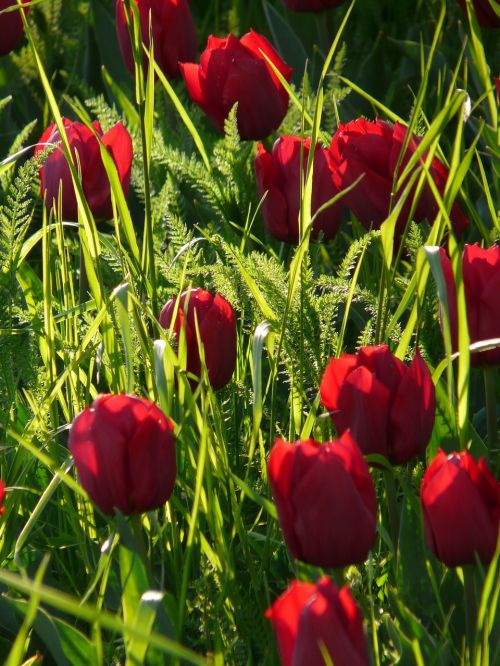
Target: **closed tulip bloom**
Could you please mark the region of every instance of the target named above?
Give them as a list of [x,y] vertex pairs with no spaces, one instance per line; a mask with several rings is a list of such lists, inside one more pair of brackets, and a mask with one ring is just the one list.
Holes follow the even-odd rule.
[[100,395],[94,402],[74,419],[70,432],[68,444],[74,459],[80,482],[93,502],[106,514],[112,514],[116,508],[125,515],[152,510],[161,506],[169,499],[174,487],[176,475],[176,462],[173,429],[173,424],[155,404],[146,399],[130,395]]
[[330,361],[323,375],[320,388],[322,402],[329,411],[337,431],[340,435],[348,429],[364,454],[381,454],[394,464],[401,464],[413,457],[424,453],[432,432],[435,415],[435,391],[429,369],[417,351],[409,367],[394,356],[386,345],[362,347],[358,354],[344,354]]
[[282,666],[325,666],[325,652],[335,666],[370,666],[366,637],[364,633],[362,616],[347,586],[340,589],[326,576],[314,584],[294,580],[287,589],[272,605],[266,612],[266,617],[272,622],[278,643]]
[[500,526],[500,485],[491,472],[485,460],[481,459],[478,463],[467,451],[457,452],[448,455],[440,450],[425,472],[421,487],[420,496],[424,522],[424,535],[429,548],[439,560],[450,567],[474,564],[477,556],[485,565],[490,562],[495,552]]
[[[343,189],[351,185],[362,175],[362,179],[344,198],[344,202],[367,229],[371,227],[378,228],[389,215],[396,168],[408,129],[398,123],[392,125],[379,119],[373,122],[360,118],[345,124],[341,124],[332,139],[330,149],[334,165],[333,179],[337,187]],[[431,224],[438,213],[438,206],[429,186],[425,183],[412,218],[418,223],[425,219]],[[446,168],[438,159],[434,158],[428,172],[433,179],[439,192],[443,194],[448,174]],[[396,229],[397,233],[402,233],[409,217],[411,205],[415,190],[415,186],[406,200],[398,219]],[[450,215],[455,233],[460,234],[469,222],[455,203]],[[422,140],[414,134],[410,140],[398,172],[401,173]],[[400,190],[400,194],[404,191],[405,183]],[[393,200],[394,205],[397,201],[397,196]]]
[[284,0],[284,4],[290,9],[294,11],[305,12],[321,12],[334,7],[341,5],[344,0]]
[[[272,153],[268,153],[262,144],[258,144],[254,167],[258,193],[261,198],[267,193],[262,205],[262,210],[267,231],[278,240],[295,244],[299,239],[299,224],[301,165],[301,139],[297,136],[280,136],[273,146]],[[311,212],[313,216],[321,206],[338,193],[338,189],[333,182],[329,151],[316,144],[314,156]],[[340,201],[320,214],[314,221],[312,233],[314,239],[321,231],[326,240],[332,238],[339,227],[344,204]],[[304,171],[307,164],[310,147],[310,139],[305,139],[302,153],[302,165]]]
[[[178,337],[184,326],[187,351],[187,371],[199,378],[201,373],[201,361],[197,335],[196,320],[198,328],[208,374],[208,378],[213,389],[220,389],[229,382],[234,371],[236,363],[236,322],[234,310],[227,300],[218,294],[214,295],[205,290],[200,288],[184,291],[180,298],[177,313],[173,329],[174,334]],[[164,329],[170,329],[176,306],[177,297],[173,297],[163,307],[158,320]]]
[[[498,28],[500,27],[500,18],[496,13],[492,5],[489,0],[472,0],[472,4],[479,24],[483,27]],[[459,0],[460,5],[466,14],[466,0]]]
[[311,439],[292,444],[278,439],[271,451],[268,464],[268,475],[281,526],[288,549],[295,558],[316,566],[336,568],[365,561],[375,540],[376,532],[376,502],[374,488],[369,471],[360,451],[350,434],[346,431],[339,440],[321,444]]
[[280,57],[268,41],[262,36],[252,30],[239,39],[230,34],[226,39],[209,36],[206,49],[201,55],[200,64],[189,63],[179,64],[189,93],[192,99],[206,114],[222,133],[224,126],[224,122],[233,106],[238,102],[237,119],[239,134],[243,140],[262,139],[278,128],[287,112],[289,95],[260,51],[265,54],[287,81],[290,81],[292,70]]
[[[462,272],[465,294],[468,329],[471,343],[474,343],[500,337],[500,246],[496,245],[483,249],[476,243],[472,245],[465,244],[462,256]],[[440,257],[447,290],[448,309],[452,341],[454,350],[458,349],[458,323],[456,290],[451,263],[443,248]],[[500,345],[495,348],[471,354],[471,365],[476,366],[491,366],[500,365]]]
[[5,508],[3,505],[4,500],[5,496],[5,485],[1,479],[0,481],[0,515],[4,514],[5,510]]
[[[17,47],[23,36],[23,25],[19,10],[0,14],[0,56],[5,55]],[[17,5],[16,0],[0,0],[0,12],[6,9]],[[22,10],[27,16],[28,8]],[[25,4],[29,0],[20,0]]]
[[[91,211],[96,218],[107,219],[112,218],[112,206],[109,180],[102,161],[98,139],[86,125],[63,118],[64,126],[77,169],[81,174],[83,190]],[[45,130],[35,150],[35,156],[48,145],[58,146],[47,158],[39,169],[41,185],[41,193],[44,198],[47,209],[51,210],[54,204],[58,205],[59,191],[62,187],[62,219],[72,221],[78,221],[77,202],[69,167],[61,146],[61,139],[56,125],[52,124]],[[91,124],[115,163],[124,195],[128,194],[133,153],[132,141],[128,132],[122,123],[118,122],[106,133],[102,132],[99,122]]]
[[[133,0],[139,8],[141,34],[142,40],[146,46],[150,48],[149,31],[150,15],[154,49],[154,57],[159,67],[168,78],[175,78],[180,76],[179,61],[190,61],[196,57],[197,47],[196,29],[187,0]],[[133,74],[134,63],[128,28],[126,21],[124,0],[116,0],[115,11],[117,34],[121,52],[127,67]],[[147,67],[147,56],[144,56],[144,63]]]

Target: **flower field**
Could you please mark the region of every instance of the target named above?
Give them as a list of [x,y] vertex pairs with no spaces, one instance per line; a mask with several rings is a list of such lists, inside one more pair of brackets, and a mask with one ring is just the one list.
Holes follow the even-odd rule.
[[500,6],[496,0],[250,0],[0,0],[0,663],[10,666],[206,665],[263,666],[500,666],[500,243]]

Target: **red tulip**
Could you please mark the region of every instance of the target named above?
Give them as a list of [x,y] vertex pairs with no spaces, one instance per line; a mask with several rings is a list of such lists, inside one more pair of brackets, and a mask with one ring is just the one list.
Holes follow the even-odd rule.
[[325,652],[335,666],[370,666],[366,639],[364,634],[362,617],[346,585],[339,590],[326,575],[315,584],[293,581],[289,587],[272,605],[266,612],[266,617],[271,620],[278,642],[282,666],[325,666]]
[[[400,464],[424,452],[432,432],[435,413],[435,391],[429,371],[418,350],[409,368],[389,351],[387,345],[360,348],[358,355],[344,354],[339,358],[331,360],[324,373],[320,389],[322,402],[331,413],[331,417],[339,434],[349,429],[364,454],[382,454],[393,464]],[[419,424],[415,428],[410,424]]]
[[169,499],[175,483],[176,471],[173,424],[156,405],[146,399],[130,395],[100,395],[94,402],[74,419],[70,432],[68,444],[74,459],[80,482],[94,503],[106,514],[112,514],[116,508],[126,515],[152,510],[161,506]]
[[283,61],[267,40],[252,30],[240,39],[230,35],[225,39],[209,36],[206,49],[202,54],[199,65],[192,63],[181,63],[180,67],[190,95],[193,100],[207,115],[222,133],[224,126],[224,122],[235,103],[238,103],[237,118],[239,132],[242,139],[262,139],[278,128],[287,112],[288,104],[288,94],[276,75],[262,54],[263,52],[288,82],[291,77],[292,69]]
[[[483,250],[477,243],[473,245],[465,245],[462,257],[462,270],[466,304],[467,320],[471,344],[493,338],[500,338],[500,246],[495,245]],[[440,258],[447,289],[448,310],[453,347],[455,351],[458,346],[458,322],[455,284],[450,260],[442,248]],[[500,346],[492,349],[471,354],[471,365],[476,366],[483,366],[500,365]]]
[[321,12],[334,7],[338,6],[343,3],[344,0],[284,0],[284,4],[290,9],[294,11],[307,12]]
[[0,515],[4,514],[5,510],[5,508],[3,505],[4,500],[5,496],[5,484],[0,479]]
[[[149,49],[149,21],[151,15],[151,26],[153,38],[155,60],[160,68],[167,77],[171,78],[180,77],[179,61],[188,61],[196,58],[197,46],[196,30],[187,0],[133,0],[139,8],[142,41]],[[121,52],[127,67],[133,74],[134,63],[128,28],[126,22],[125,9],[123,0],[116,0],[115,11],[117,34]],[[144,63],[147,64],[147,56],[144,56]]]
[[[102,160],[98,141],[90,129],[82,123],[74,122],[64,118],[64,126],[77,168],[80,172],[84,193],[94,217],[108,219],[112,217],[112,209],[110,185]],[[49,210],[58,203],[60,186],[62,188],[62,219],[77,221],[78,217],[77,201],[68,164],[62,149],[57,147],[47,158],[40,168],[41,192],[45,199],[45,205]],[[124,194],[128,194],[133,151],[131,136],[120,121],[106,133],[102,132],[99,122],[95,121],[92,125],[95,131],[115,162]],[[60,144],[60,138],[56,125],[52,124],[43,133],[35,150],[35,156],[49,144],[56,145]]]
[[[180,298],[173,331],[176,336],[180,335],[181,327],[185,328],[187,351],[187,371],[198,377],[201,373],[201,360],[197,339],[196,320],[198,327],[200,339],[203,346],[204,356],[210,383],[213,389],[220,389],[229,382],[234,371],[236,363],[236,323],[234,311],[231,305],[219,294],[213,295],[209,292],[202,289],[191,289],[183,293]],[[163,328],[168,329],[171,324],[178,298],[174,297],[164,305],[159,317],[159,321]]]
[[[19,11],[13,11],[0,14],[0,56],[7,54],[15,48],[21,40],[24,32],[22,20]],[[16,0],[0,0],[0,12],[10,7],[16,6]],[[27,16],[28,8],[22,10]],[[29,0],[20,0],[25,4]]]
[[[472,0],[473,7],[479,24],[483,27],[487,27],[496,28],[500,27],[500,18],[496,13],[492,5],[489,0]],[[464,12],[466,12],[466,4],[465,0],[458,0]]]
[[[344,202],[366,228],[379,228],[381,224],[389,215],[396,168],[406,135],[407,129],[398,123],[392,125],[379,119],[372,123],[361,118],[345,124],[340,125],[331,142],[330,149],[334,165],[333,179],[336,185],[340,190],[350,186],[363,174],[362,180],[344,197]],[[430,188],[426,183],[423,188],[414,215],[414,221],[419,222],[426,218],[432,224],[438,211],[438,207]],[[429,170],[439,192],[443,194],[448,174],[446,168],[438,159],[434,158]],[[455,233],[460,234],[469,222],[455,203],[450,214]],[[397,232],[401,233],[407,223],[413,197],[411,192],[398,218]],[[413,135],[410,141],[398,172],[401,173],[420,143],[420,138]],[[397,195],[392,203],[397,202]]]
[[268,465],[268,475],[286,544],[295,558],[317,566],[335,568],[364,561],[375,540],[376,532],[376,502],[373,484],[366,464],[356,444],[347,431],[340,439],[323,444],[310,440],[289,444],[282,440],[277,440],[270,454]]
[[[258,145],[254,166],[259,198],[267,191],[267,195],[262,204],[262,210],[267,231],[277,239],[294,244],[299,240],[299,221],[301,166],[301,139],[297,136],[280,136],[273,146],[272,153],[268,153],[262,144]],[[312,211],[313,216],[321,206],[339,192],[332,180],[331,159],[328,151],[316,144],[313,168]],[[326,239],[333,237],[339,227],[344,204],[340,201],[321,213],[314,221],[312,233],[314,239],[321,231]],[[303,171],[307,163],[311,140],[306,138],[302,152]]]
[[425,472],[421,487],[420,496],[423,513],[425,539],[430,549],[438,559],[450,567],[475,564],[477,555],[484,564],[490,562],[495,552],[500,526],[500,484],[493,476],[485,460],[481,459],[479,463],[466,451],[448,455],[440,450]]

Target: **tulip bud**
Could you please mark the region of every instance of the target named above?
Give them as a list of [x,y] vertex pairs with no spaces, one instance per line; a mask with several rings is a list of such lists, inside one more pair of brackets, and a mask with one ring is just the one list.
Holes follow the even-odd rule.
[[420,496],[424,522],[424,534],[428,546],[437,558],[449,567],[476,563],[476,554],[485,565],[490,562],[495,552],[500,526],[500,484],[493,476],[485,460],[481,459],[479,463],[466,451],[448,455],[440,450],[425,472],[421,487]]
[[[200,342],[203,346],[204,357],[210,383],[214,390],[220,389],[229,382],[234,371],[236,363],[236,323],[234,311],[231,305],[219,294],[213,295],[209,292],[199,288],[186,291],[180,296],[173,332],[177,337],[184,326],[187,349],[187,371],[197,377],[201,376],[201,363],[196,326],[198,326]],[[170,328],[178,298],[174,297],[164,305],[158,320],[164,329]]]
[[[15,48],[21,40],[24,32],[22,19],[19,10],[0,14],[0,56],[7,54]],[[17,5],[16,0],[0,0],[0,12],[6,9]],[[22,10],[27,16],[28,8]],[[20,0],[25,4],[29,0]]]
[[[366,228],[379,228],[391,211],[391,201],[395,206],[399,195],[403,194],[407,179],[393,199],[393,189],[396,170],[407,133],[407,128],[398,123],[392,125],[379,119],[373,122],[360,118],[345,124],[340,124],[330,144],[330,149],[334,165],[333,178],[336,186],[341,190],[351,185],[362,175],[362,179],[344,197],[344,202]],[[432,224],[438,212],[438,206],[430,188],[426,183],[421,191],[413,216],[414,221],[419,222],[425,219]],[[435,157],[428,170],[439,192],[443,195],[448,173],[445,166]],[[408,221],[415,190],[415,185],[404,204],[397,221],[396,231],[401,234]],[[469,223],[457,204],[453,205],[450,215],[455,233],[460,234]],[[397,173],[401,175],[406,165],[419,146],[421,139],[412,134]],[[421,158],[421,164],[426,156],[424,152]]]
[[[299,223],[301,167],[301,139],[297,136],[282,136],[275,142],[271,154],[267,152],[262,144],[258,144],[258,152],[254,162],[254,166],[258,193],[261,198],[267,193],[262,205],[262,210],[267,231],[278,240],[295,244],[299,239]],[[319,208],[339,192],[332,180],[331,158],[328,150],[316,144],[314,156],[311,211],[312,217]],[[321,231],[325,239],[331,239],[339,228],[344,204],[340,201],[324,211],[313,221],[312,238],[316,238]],[[311,139],[305,139],[302,152],[302,174],[307,164]]]
[[282,666],[323,666],[329,662],[325,660],[325,653],[336,666],[369,666],[368,649],[361,614],[351,595],[349,588],[345,586],[338,590],[334,583],[326,575],[315,584],[293,581],[289,587],[272,605],[266,612],[266,617],[271,620],[277,638]]
[[[330,412],[331,417],[339,435],[348,429],[364,454],[379,454],[384,456],[393,464],[401,464],[413,457],[424,453],[432,432],[435,414],[435,392],[430,373],[418,350],[409,368],[389,351],[387,345],[360,348],[358,355],[344,354],[337,359],[332,359],[324,372],[320,388],[322,402]],[[418,427],[409,427],[409,424],[418,424]]]
[[[108,177],[103,164],[98,140],[86,125],[63,118],[64,126],[77,169],[80,173],[84,193],[94,217],[108,219],[112,217],[111,191]],[[65,156],[61,147],[57,147],[47,158],[39,169],[41,193],[48,211],[59,202],[59,189],[62,188],[62,219],[70,221],[78,221],[78,207],[70,170]],[[118,122],[106,133],[102,132],[99,122],[91,124],[115,163],[124,195],[128,194],[133,153],[132,141],[128,132],[122,123]],[[35,156],[49,145],[59,145],[61,140],[56,125],[52,124],[43,133],[35,150]]]
[[277,506],[280,525],[288,548],[295,558],[316,566],[336,568],[364,561],[375,540],[376,532],[376,502],[373,484],[366,464],[350,433],[345,432],[340,439],[323,444],[310,440],[289,444],[282,440],[277,440],[270,454],[268,465],[268,473],[274,499]]
[[206,49],[201,56],[199,65],[192,63],[179,63],[190,97],[207,115],[222,133],[224,126],[224,122],[233,106],[238,102],[237,119],[239,134],[243,140],[262,139],[278,128],[287,112],[289,95],[260,51],[265,54],[287,81],[290,81],[292,70],[280,57],[268,41],[256,32],[252,30],[240,39],[230,35],[224,39],[209,36]]
[[152,510],[161,506],[169,499],[174,487],[176,475],[176,461],[172,423],[157,406],[145,398],[123,395],[101,395],[87,408],[74,419],[70,432],[68,444],[74,459],[80,482],[93,502],[106,514],[112,514],[115,508],[125,515]]
[[344,0],[284,0],[285,6],[294,11],[303,12],[313,12],[318,13],[337,6],[343,3]]
[[[175,78],[180,76],[179,61],[188,61],[196,58],[197,44],[196,30],[187,0],[133,0],[139,8],[141,37],[146,47],[150,47],[149,31],[150,17],[154,48],[154,57],[162,72],[169,78]],[[116,0],[115,12],[117,35],[122,55],[128,69],[134,73],[134,63],[128,28],[126,20],[124,0]],[[148,61],[145,54],[144,63],[146,70]]]
[[[472,245],[465,244],[462,256],[462,274],[465,293],[467,320],[470,342],[474,343],[500,337],[500,246],[494,245],[484,250],[476,243]],[[458,347],[458,323],[456,290],[451,263],[444,249],[441,249],[440,257],[447,290],[447,302],[453,349],[456,351]],[[500,346],[491,349],[471,354],[471,366],[491,366],[500,365]]]

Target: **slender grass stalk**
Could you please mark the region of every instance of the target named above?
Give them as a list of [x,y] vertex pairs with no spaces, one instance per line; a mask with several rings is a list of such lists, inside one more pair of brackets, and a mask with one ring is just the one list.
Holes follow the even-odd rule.
[[485,389],[486,412],[487,428],[488,456],[491,461],[496,453],[499,445],[497,419],[496,380],[497,370],[493,367],[483,368],[483,373]]
[[387,508],[388,508],[390,528],[394,551],[394,570],[397,571],[398,563],[398,550],[400,526],[400,515],[397,500],[397,493],[396,482],[393,470],[384,469],[383,475],[386,493]]
[[475,664],[476,628],[477,626],[477,613],[478,609],[475,588],[475,567],[472,565],[463,566],[464,596],[464,602],[466,626],[466,631],[469,654],[469,663],[471,666]]

